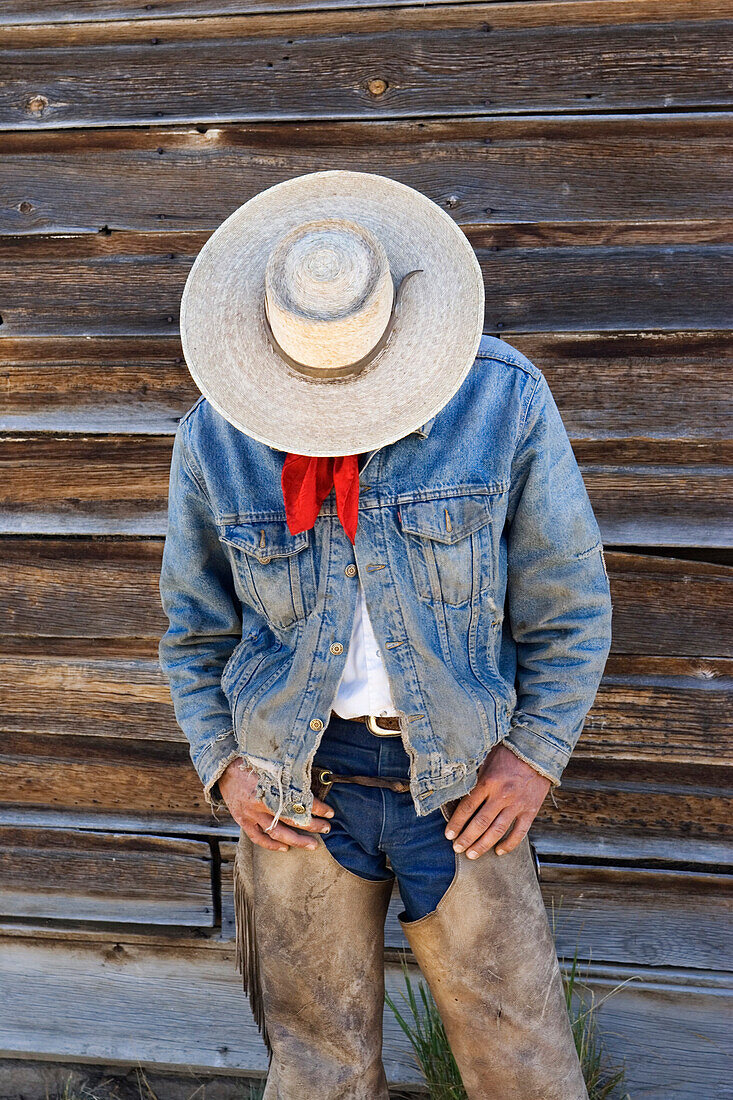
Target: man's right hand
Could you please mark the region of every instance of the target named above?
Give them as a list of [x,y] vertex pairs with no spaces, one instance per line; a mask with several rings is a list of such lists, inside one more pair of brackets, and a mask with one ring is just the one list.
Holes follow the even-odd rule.
[[333,811],[326,803],[314,798],[311,821],[307,824],[298,825],[291,821],[290,826],[282,823],[288,818],[281,816],[275,827],[267,831],[275,816],[261,801],[255,798],[257,778],[253,771],[242,764],[241,758],[230,763],[218,781],[219,790],[233,818],[254,843],[271,850],[287,851],[291,845],[312,850],[317,848],[317,841],[303,833],[327,833],[330,829],[328,823],[320,819],[333,817]]

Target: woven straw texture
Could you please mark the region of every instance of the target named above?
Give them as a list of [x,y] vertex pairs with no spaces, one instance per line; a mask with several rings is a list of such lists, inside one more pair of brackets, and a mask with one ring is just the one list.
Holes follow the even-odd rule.
[[[329,169],[302,175],[261,191],[228,217],[203,246],[188,276],[181,300],[181,334],[185,358],[195,383],[212,405],[237,429],[279,450],[318,456],[356,454],[396,441],[436,414],[455,393],[470,370],[480,343],[484,316],[484,288],[480,265],[466,237],[450,216],[416,189],[378,174]],[[267,262],[286,236],[306,222],[335,218],[357,223],[382,246],[395,288],[410,270],[423,269],[405,283],[393,328],[384,347],[361,373],[327,381],[303,376],[279,355],[268,338],[264,308]],[[378,337],[386,319],[383,270],[369,258],[355,257],[350,288],[329,287],[325,270],[325,298],[313,300],[308,322],[308,305],[314,282],[277,266],[277,276],[299,300],[278,295],[280,309],[270,312],[271,323],[289,341],[286,351],[302,361],[315,362],[319,359],[318,331],[323,335],[322,366],[348,358],[348,325],[338,321],[338,312],[348,300],[354,337],[352,359],[358,359]],[[348,292],[363,287],[362,301]]]

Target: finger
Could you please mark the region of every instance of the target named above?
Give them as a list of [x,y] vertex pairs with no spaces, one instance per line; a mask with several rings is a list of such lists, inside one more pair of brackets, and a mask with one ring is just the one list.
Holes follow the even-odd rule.
[[334,815],[334,810],[326,803],[314,797],[312,807],[312,814],[319,817],[323,817],[332,818]]
[[479,781],[470,792],[461,799],[446,825],[445,834],[448,839],[452,839],[458,835],[465,824],[486,799],[488,791],[483,782]]
[[503,810],[504,806],[489,797],[462,830],[453,842],[453,846],[456,851],[464,851],[488,829],[492,826],[498,814]]
[[274,839],[292,846],[314,850],[317,848],[317,841],[311,836],[298,830],[285,825],[280,821],[272,828],[273,817],[268,822],[257,822],[266,834]]
[[313,818],[307,823],[302,823],[295,822],[285,814],[280,819],[288,824],[301,830],[310,832],[327,833],[330,831],[330,825],[319,817]]
[[516,824],[507,837],[501,840],[501,844],[496,849],[497,854],[500,855],[507,853],[515,849],[527,835],[535,815],[520,815],[517,819]]
[[[305,840],[303,833],[329,833],[331,826],[326,822],[318,819],[302,825],[294,822],[289,818],[284,816],[279,819],[278,825],[282,822],[286,832],[292,836],[296,836],[301,840]],[[270,835],[275,835],[271,827],[274,817],[267,809],[254,812],[251,817]]]
[[471,859],[476,859],[495,845],[506,834],[508,829],[514,824],[515,814],[510,810],[503,810],[495,819],[489,828],[471,844],[466,853],[467,857]]
[[264,848],[271,850],[287,851],[288,847],[280,842],[272,839],[266,834],[262,830],[259,826],[248,824],[242,826],[246,834],[252,842]]

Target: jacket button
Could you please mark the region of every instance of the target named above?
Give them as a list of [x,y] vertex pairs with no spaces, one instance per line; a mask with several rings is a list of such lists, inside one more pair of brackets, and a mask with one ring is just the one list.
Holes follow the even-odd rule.
[[330,645],[330,652],[335,655],[339,655],[343,653],[344,649],[343,645],[339,642],[335,642]]
[[322,720],[318,718],[315,718],[310,721],[310,728],[315,731],[319,731],[324,728],[324,724]]
[[297,814],[301,814],[306,812],[305,806],[302,804],[297,802],[292,804],[292,808],[293,812]]
[[349,564],[345,569],[345,573],[348,577],[352,577],[356,575],[357,571],[357,567],[353,564]]

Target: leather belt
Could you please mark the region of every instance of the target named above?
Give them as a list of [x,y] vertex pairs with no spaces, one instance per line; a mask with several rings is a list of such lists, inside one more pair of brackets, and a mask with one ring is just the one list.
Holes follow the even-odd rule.
[[327,769],[316,766],[312,770],[311,788],[314,794],[318,799],[323,799],[334,783],[353,783],[368,787],[383,787],[401,793],[408,792],[410,788],[409,781],[400,778],[350,775],[338,775]]
[[[356,721],[364,723],[370,731],[377,736],[393,736],[401,734],[398,716],[386,716],[362,715],[346,719],[349,721]],[[331,711],[332,717],[340,717],[335,711]]]

